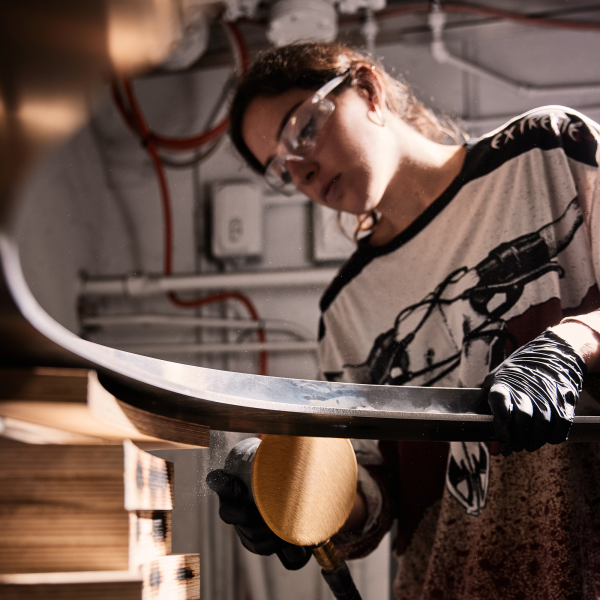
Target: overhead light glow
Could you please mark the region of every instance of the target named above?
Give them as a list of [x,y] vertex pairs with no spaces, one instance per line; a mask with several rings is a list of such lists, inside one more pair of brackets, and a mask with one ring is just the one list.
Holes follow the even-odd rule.
[[62,98],[27,98],[20,104],[16,115],[23,128],[31,134],[43,137],[50,137],[66,135],[73,131],[82,124],[86,117],[86,108],[83,103],[72,97],[64,97]]
[[129,73],[160,64],[173,50],[181,38],[180,22],[175,3],[169,0],[130,0],[126,1],[112,0],[108,7],[108,43],[109,53],[113,64],[117,70]]

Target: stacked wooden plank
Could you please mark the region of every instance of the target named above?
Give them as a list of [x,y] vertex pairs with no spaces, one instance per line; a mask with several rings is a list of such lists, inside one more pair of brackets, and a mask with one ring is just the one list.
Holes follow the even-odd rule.
[[[121,600],[196,600],[200,595],[198,554],[171,555],[171,513],[173,506],[173,464],[145,452],[137,444],[158,445],[143,433],[141,442],[118,439],[118,434],[106,437],[109,430],[98,429],[102,436],[88,435],[90,431],[76,432],[76,423],[64,424],[59,421],[48,425],[48,417],[31,412],[32,403],[38,402],[80,405],[81,393],[88,395],[88,374],[75,373],[70,382],[62,380],[63,390],[49,393],[56,384],[56,374],[49,386],[36,389],[40,382],[30,384],[31,396],[27,398],[22,385],[11,390],[7,384],[0,393],[0,407],[4,406],[4,420],[9,419],[10,439],[0,437],[0,598],[4,600],[21,599],[67,600],[83,598]],[[18,396],[21,403],[29,403],[27,420],[6,416],[6,412],[14,411],[16,400],[7,397]],[[43,426],[42,437],[70,439],[68,445],[40,443],[36,437],[40,430],[28,429],[28,424]],[[81,435],[97,439],[96,445],[87,439],[81,444],[72,443]],[[39,443],[25,443],[14,440],[22,435]],[[64,387],[65,382],[72,391],[72,396]]]
[[0,435],[28,443],[85,444],[120,444],[123,439],[130,439],[149,449],[173,447],[209,447],[210,428],[199,424],[184,422],[141,410],[123,403],[103,387],[94,371],[82,369],[64,369],[50,368],[16,369],[1,368],[0,373]]

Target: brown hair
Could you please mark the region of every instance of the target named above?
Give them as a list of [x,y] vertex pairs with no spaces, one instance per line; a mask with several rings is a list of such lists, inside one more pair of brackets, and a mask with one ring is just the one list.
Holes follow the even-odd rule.
[[[340,44],[302,43],[269,50],[259,54],[244,77],[240,81],[232,102],[230,114],[230,137],[236,148],[252,169],[260,174],[264,174],[265,168],[250,151],[242,136],[242,124],[245,112],[253,100],[258,97],[273,97],[292,89],[317,90],[330,80],[352,69],[349,77],[332,93],[336,94],[352,86],[368,87],[369,83],[364,76],[365,71],[352,68],[364,64],[377,74],[384,89],[387,109],[397,115],[427,138],[440,142],[450,139],[458,143],[466,137],[457,124],[443,117],[439,117],[419,101],[406,83],[393,77],[378,63],[359,51]],[[358,216],[359,225],[356,233],[373,228],[377,221],[375,213]]]

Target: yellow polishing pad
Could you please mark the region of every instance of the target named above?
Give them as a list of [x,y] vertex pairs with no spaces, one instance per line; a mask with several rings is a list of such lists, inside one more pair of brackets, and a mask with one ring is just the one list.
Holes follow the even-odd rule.
[[252,471],[252,482],[255,501],[265,522],[280,538],[297,545],[314,545],[322,543],[338,532],[349,516],[354,503],[357,487],[357,464],[350,440],[339,439],[281,436],[264,436],[255,456]]

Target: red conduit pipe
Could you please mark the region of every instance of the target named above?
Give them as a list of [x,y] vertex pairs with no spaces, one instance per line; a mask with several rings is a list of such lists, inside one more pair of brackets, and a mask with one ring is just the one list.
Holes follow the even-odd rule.
[[[226,115],[219,123],[209,130],[198,135],[185,138],[175,138],[162,135],[152,131],[147,127],[142,137],[146,144],[152,141],[159,147],[173,151],[188,152],[215,140],[225,133],[229,125],[229,115]],[[123,78],[122,83],[125,89],[130,107],[130,112],[119,99],[118,90],[113,89],[113,94],[123,117],[131,128],[136,130],[136,116],[142,112],[130,82],[127,78]],[[236,60],[242,75],[247,71],[249,64],[249,57],[247,49],[239,28],[234,23],[223,23],[230,35],[235,54],[237,54]]]
[[[190,308],[199,307],[211,303],[220,302],[230,300],[235,300],[243,304],[247,310],[252,320],[259,322],[260,318],[258,313],[254,305],[248,297],[238,292],[222,292],[207,297],[188,300],[182,300],[173,293],[169,293],[168,296],[172,303],[182,308]],[[268,353],[262,349],[259,354],[259,373],[262,375],[268,375]],[[266,334],[264,328],[257,328],[257,337],[261,343],[266,342]]]
[[[221,122],[208,131],[200,135],[187,138],[171,138],[149,131],[148,136],[154,140],[159,147],[175,151],[189,151],[205,144],[219,137],[225,133],[229,125],[229,116],[227,115]],[[233,40],[233,44],[238,54],[239,67],[242,74],[246,73],[249,65],[249,58],[248,51],[238,27],[233,23],[223,23],[228,30]]]
[[[170,193],[166,176],[157,147],[158,140],[150,131],[133,91],[132,85],[128,79],[122,78],[121,83],[127,99],[127,105],[117,86],[113,84],[113,98],[123,118],[136,134],[140,136],[150,157],[158,181],[164,219],[164,261],[163,270],[166,275],[170,275],[172,271],[173,229]],[[167,294],[170,301],[175,305],[181,308],[193,308],[228,300],[234,300],[243,304],[253,321],[260,321],[260,317],[254,305],[248,297],[238,292],[223,292],[209,296],[190,300],[183,300],[174,293]],[[219,125],[202,135],[187,139],[186,144],[195,139],[195,147],[204,143],[208,139],[213,139],[217,134],[213,132],[223,130],[221,134],[227,129],[222,127],[223,121]],[[238,37],[237,41],[243,73],[246,69],[248,64],[248,55],[238,30],[234,28]],[[268,375],[268,354],[263,349],[260,353],[260,362],[259,371],[261,375]],[[266,339],[265,329],[259,328],[257,332],[259,341],[264,343]]]

